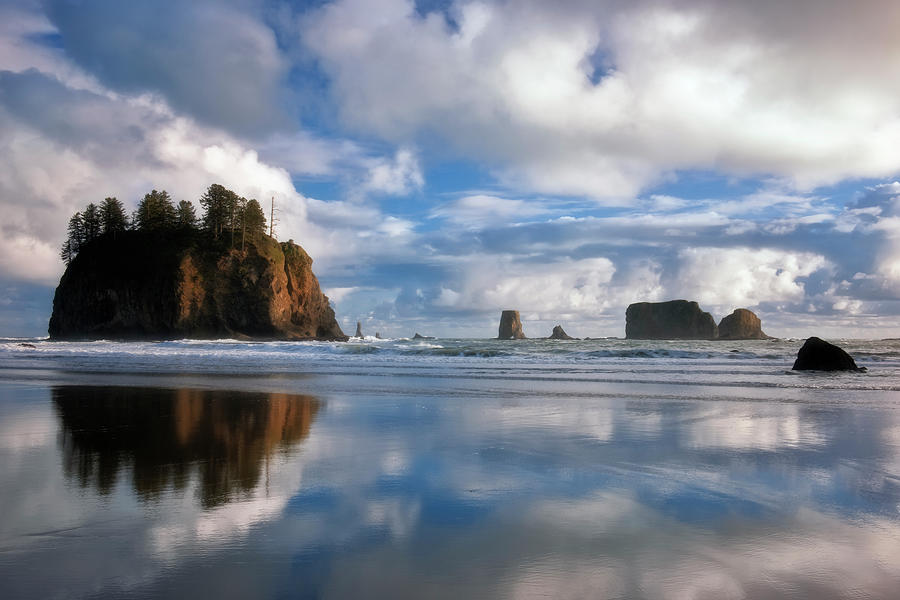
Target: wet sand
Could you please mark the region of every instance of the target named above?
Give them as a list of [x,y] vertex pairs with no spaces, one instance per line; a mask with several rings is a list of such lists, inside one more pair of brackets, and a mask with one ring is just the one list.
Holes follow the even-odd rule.
[[0,593],[4,598],[214,596],[236,597],[442,597],[803,598],[890,597],[900,586],[900,419],[889,391],[857,402],[747,398],[747,394],[711,398],[684,385],[674,396],[574,382],[551,394],[547,384],[495,378],[451,379],[347,374],[243,377],[60,373],[40,377],[23,372],[0,381]]

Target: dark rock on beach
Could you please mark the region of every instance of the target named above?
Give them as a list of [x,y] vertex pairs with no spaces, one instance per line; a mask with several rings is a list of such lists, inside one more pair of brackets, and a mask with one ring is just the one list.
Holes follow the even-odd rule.
[[841,348],[816,337],[809,337],[799,351],[792,370],[846,371],[866,372],[866,368],[858,367],[852,357]]
[[577,339],[568,335],[563,329],[560,325],[556,325],[553,329],[551,334],[548,339],[561,340],[572,340]]
[[511,339],[525,339],[522,325],[518,311],[512,310],[504,310],[501,315],[498,334],[498,339],[508,340]]
[[772,339],[762,331],[760,319],[752,311],[742,308],[738,308],[729,315],[723,318],[718,326],[718,339],[731,340]]
[[630,304],[626,311],[626,339],[694,339],[709,340],[716,339],[718,334],[716,323],[710,313],[702,311],[696,301],[673,300],[665,302],[653,303],[645,302]]
[[281,243],[266,235],[242,249],[212,245],[198,233],[163,234],[143,231],[126,231],[112,237],[98,238],[82,248],[66,269],[56,290],[49,327],[50,338],[57,340],[88,339],[155,339],[228,337],[270,339],[346,339],[337,322],[334,313],[311,268],[313,261],[303,249],[291,241]]

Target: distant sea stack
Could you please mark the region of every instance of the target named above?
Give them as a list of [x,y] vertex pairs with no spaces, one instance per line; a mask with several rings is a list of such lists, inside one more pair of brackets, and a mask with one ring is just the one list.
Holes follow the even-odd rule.
[[718,339],[731,340],[772,339],[762,331],[760,319],[750,310],[742,308],[738,308],[731,314],[723,318],[718,326]]
[[116,235],[97,238],[83,247],[69,264],[56,290],[49,327],[50,339],[155,339],[228,337],[275,339],[346,339],[311,268],[313,261],[303,249],[291,241],[280,243],[272,237],[262,236],[241,250],[222,244],[211,246],[201,233],[195,231],[179,232],[123,231]]
[[519,312],[514,310],[505,310],[502,312],[499,326],[498,339],[508,340],[511,339],[523,339],[527,338],[524,334]]
[[364,336],[362,332],[361,326],[361,322],[357,321],[356,331],[354,337],[359,338],[363,338]]
[[626,339],[692,339],[709,340],[716,339],[718,334],[716,323],[710,313],[702,311],[696,301],[674,300],[665,302],[653,303],[645,302],[630,304],[626,311]]
[[792,368],[794,370],[844,371],[854,371],[863,372],[867,369],[858,367],[852,357],[844,350],[817,337],[809,337],[799,351],[797,358]]
[[560,325],[556,325],[553,329],[551,334],[548,339],[561,340],[572,340],[577,339],[568,335],[563,329]]

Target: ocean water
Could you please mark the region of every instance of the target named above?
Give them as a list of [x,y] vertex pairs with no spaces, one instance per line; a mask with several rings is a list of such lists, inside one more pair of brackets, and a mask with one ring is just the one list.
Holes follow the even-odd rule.
[[837,340],[868,373],[797,373],[790,370],[801,340],[723,342],[594,340],[359,340],[346,343],[207,341],[57,343],[6,338],[0,348],[0,598],[188,597],[329,598],[898,598],[900,591],[900,341]]

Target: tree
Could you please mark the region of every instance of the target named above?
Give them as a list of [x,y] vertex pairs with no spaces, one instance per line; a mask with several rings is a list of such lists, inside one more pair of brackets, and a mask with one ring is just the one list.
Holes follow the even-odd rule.
[[106,197],[100,205],[100,216],[102,231],[103,234],[110,234],[114,235],[127,229],[128,221],[124,207],[121,201],[114,197]]
[[211,233],[215,239],[225,230],[233,227],[235,213],[238,203],[238,195],[219,184],[212,184],[199,200],[204,212],[202,219],[204,228]]
[[175,219],[177,227],[184,229],[195,229],[197,225],[197,219],[195,210],[193,204],[190,202],[182,199],[177,206],[176,211]]
[[83,239],[81,245],[91,241],[101,235],[102,231],[102,220],[100,207],[93,203],[89,203],[84,210],[82,214],[82,225]]
[[63,261],[68,265],[77,254],[85,241],[84,230],[84,223],[81,212],[77,212],[70,218],[67,229],[67,238],[63,245],[60,255]]
[[74,257],[76,253],[73,249],[71,240],[67,239],[64,243],[61,249],[60,256],[64,263],[68,266]]
[[247,237],[255,241],[265,234],[266,224],[266,219],[260,205],[256,199],[245,200],[240,198],[242,207],[241,214],[241,232],[242,250],[244,249],[245,241]]
[[153,190],[146,194],[140,202],[134,216],[134,226],[140,230],[156,230],[172,228],[175,224],[176,211],[171,199],[166,191]]

